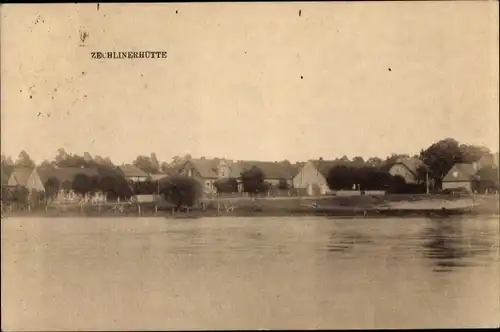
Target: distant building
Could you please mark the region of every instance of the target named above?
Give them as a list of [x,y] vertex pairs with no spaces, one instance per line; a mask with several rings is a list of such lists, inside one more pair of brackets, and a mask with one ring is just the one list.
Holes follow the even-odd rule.
[[[264,181],[268,183],[272,186],[277,187],[281,181],[285,181],[289,187],[293,187],[293,177],[298,173],[298,168],[290,163],[286,161],[277,162],[257,161],[239,161],[235,163],[236,167],[235,172],[239,173],[240,178],[242,173],[249,170],[255,167],[263,171],[264,177]],[[244,190],[240,183],[240,191]]]
[[477,162],[478,166],[479,169],[487,167],[490,167],[498,169],[499,167],[499,153],[496,153],[485,156],[484,156]]
[[14,167],[9,177],[7,182],[7,186],[13,186],[11,187],[18,186],[27,187],[28,181],[29,178],[33,170],[29,168],[19,167]]
[[150,178],[148,173],[147,173],[143,171],[139,168],[134,165],[127,164],[116,167],[118,168],[119,173],[123,175],[127,181],[132,182],[142,182],[146,181]]
[[254,167],[261,169],[264,175],[264,181],[274,186],[279,185],[280,181],[285,181],[291,187],[293,178],[297,171],[296,167],[287,162],[273,162],[251,161],[235,161],[224,159],[219,159],[191,158],[184,163],[178,170],[178,174],[181,175],[194,178],[202,184],[206,194],[214,194],[217,192],[215,184],[218,180],[227,179],[236,179],[238,182],[238,190],[243,192],[243,187],[240,179],[242,172],[246,171]]
[[324,195],[330,192],[327,180],[330,170],[335,166],[340,163],[336,161],[316,160],[310,160],[300,169],[293,179],[293,187],[305,189],[308,195]]
[[[27,182],[27,188],[31,191],[37,190],[35,191],[46,193],[49,191],[48,185],[50,185],[50,181],[53,181],[59,185],[58,191],[54,196],[54,200],[59,201],[70,201],[68,202],[78,201],[84,198],[73,190],[73,181],[78,174],[83,174],[90,178],[99,178],[100,174],[95,168],[79,168],[75,167],[65,168],[60,168],[56,167],[54,168],[37,168],[32,171]],[[106,201],[105,193],[96,192],[91,198],[89,194],[85,199],[90,199],[100,201]]]
[[389,167],[389,174],[396,176],[400,176],[405,179],[405,182],[409,184],[415,184],[420,182],[424,180],[419,177],[419,167],[425,167],[425,165],[420,159],[412,157],[414,158],[403,158],[399,159]]
[[478,170],[477,164],[460,163],[456,163],[445,176],[442,181],[442,189],[447,190],[451,190],[464,189],[471,192],[475,191],[479,179],[476,174]]
[[178,168],[178,174],[184,176],[193,178],[202,184],[205,194],[212,194],[216,193],[215,182],[220,179],[229,178],[238,178],[239,176],[235,170],[233,162],[223,159],[191,158]]

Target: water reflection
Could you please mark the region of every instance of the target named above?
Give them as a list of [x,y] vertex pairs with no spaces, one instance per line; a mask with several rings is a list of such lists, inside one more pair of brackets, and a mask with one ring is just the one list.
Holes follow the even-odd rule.
[[478,256],[484,259],[492,252],[493,245],[483,233],[469,229],[465,232],[464,227],[472,228],[465,218],[437,218],[430,220],[430,225],[423,230],[422,234],[424,253],[425,257],[431,261],[434,267],[432,271],[439,272],[450,272],[456,269],[474,265],[478,265],[481,261]]
[[334,231],[329,233],[328,239],[328,243],[326,246],[326,250],[331,253],[344,253],[352,251],[356,245],[368,245],[373,244],[373,240],[366,235],[362,234],[358,232],[350,231],[338,232],[340,231]]

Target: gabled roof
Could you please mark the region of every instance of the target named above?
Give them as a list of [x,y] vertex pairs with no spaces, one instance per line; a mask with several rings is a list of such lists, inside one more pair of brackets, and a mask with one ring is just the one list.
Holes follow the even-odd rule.
[[481,157],[481,158],[478,162],[480,168],[487,167],[491,167],[498,168],[499,166],[499,153],[496,153],[485,156]]
[[82,168],[73,167],[69,168],[37,168],[37,172],[43,184],[45,184],[49,178],[55,178],[61,183],[68,181],[72,182],[77,174],[83,174],[89,177],[97,177],[100,175],[97,169],[93,168]]
[[11,173],[8,182],[12,179],[16,180],[16,184],[22,186],[26,186],[28,182],[28,180],[30,176],[34,169],[22,167],[15,167]]
[[218,178],[217,171],[217,167],[220,160],[213,159],[193,158],[186,161],[184,165],[191,165],[199,173],[200,177],[204,178],[213,179]]
[[14,168],[13,166],[8,165],[4,165],[1,169],[1,183],[2,185],[6,185],[12,172]]
[[448,182],[467,181],[476,180],[477,178],[476,174],[476,170],[473,164],[457,163],[453,165],[453,166],[447,174],[443,179],[443,182]]
[[184,165],[183,164],[181,165],[177,165],[172,167],[164,168],[163,170],[166,175],[171,177],[179,175]]
[[403,158],[397,159],[395,163],[394,163],[389,167],[391,167],[397,164],[402,164],[415,175],[417,176],[418,174],[418,169],[421,167],[425,167],[425,166],[424,162],[417,158],[411,157],[413,158]]
[[340,161],[326,160],[312,160],[310,161],[319,172],[326,178],[327,178],[330,171],[333,167],[343,164],[344,163]]
[[280,179],[291,180],[296,174],[297,168],[288,162],[278,162],[256,161],[238,161],[237,164],[239,168],[239,176],[241,176],[241,173],[250,169],[253,167],[256,167],[262,170],[266,179],[274,179],[272,180]]
[[2,184],[7,184],[9,178],[14,169],[14,166],[10,165],[4,165],[1,167],[2,175]]
[[134,165],[126,164],[127,165],[122,165],[117,167],[118,170],[126,177],[148,177],[148,173],[145,172],[139,168]]

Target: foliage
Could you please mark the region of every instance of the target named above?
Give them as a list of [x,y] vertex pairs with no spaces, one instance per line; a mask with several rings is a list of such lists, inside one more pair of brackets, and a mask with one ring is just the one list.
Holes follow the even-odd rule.
[[231,193],[238,192],[238,183],[236,179],[230,178],[228,179],[222,179],[215,182],[214,185],[218,193]]
[[46,192],[47,199],[48,198],[55,198],[61,186],[60,182],[57,178],[53,177],[50,177],[46,182],[44,185]]
[[480,192],[484,192],[485,190],[490,189],[498,190],[499,188],[499,169],[491,166],[486,166],[479,170],[476,175],[479,177],[479,181],[478,188]]
[[73,189],[73,185],[71,181],[64,181],[61,185],[61,189],[66,190],[64,191],[69,191]]
[[132,191],[131,187],[127,181],[123,177],[110,175],[106,175],[99,180],[98,185],[99,190],[106,194],[110,198],[128,198],[132,196]]
[[352,190],[353,186],[358,187],[361,191],[370,190],[383,190],[394,193],[414,193],[421,192],[426,189],[423,185],[406,184],[405,179],[400,176],[391,176],[385,169],[365,166],[366,167],[358,167],[343,165],[333,166],[328,175],[327,180],[330,190]]
[[20,167],[33,168],[35,167],[35,163],[30,157],[26,151],[22,150],[19,155],[17,161],[16,159],[15,165]]
[[134,194],[139,195],[149,195],[154,194],[158,192],[158,186],[156,180],[155,182],[148,180],[144,181],[131,183],[131,186]]
[[278,185],[278,189],[281,190],[286,190],[290,189],[290,187],[288,183],[285,179],[280,179]]
[[260,168],[256,167],[252,167],[252,168],[241,173],[241,179],[243,186],[243,191],[249,193],[259,193],[266,192],[269,188],[268,184],[264,180],[265,176],[263,172]]
[[72,183],[72,188],[75,192],[79,194],[84,195],[97,189],[96,182],[95,180],[85,174],[80,173],[80,174],[75,175],[75,176]]
[[470,145],[459,144],[459,142],[451,138],[446,138],[433,144],[425,150],[421,151],[420,158],[429,168],[429,176],[436,180],[438,186],[445,175],[446,175],[455,163],[463,162],[464,163],[470,163],[478,160],[483,156],[489,154],[489,150],[487,148]]
[[24,204],[29,203],[29,190],[25,187],[21,186],[18,186],[14,187],[2,187],[2,201],[10,203],[17,203]]
[[164,196],[166,200],[176,205],[178,209],[184,206],[193,206],[202,194],[203,189],[200,183],[195,180],[191,178],[185,177],[174,177],[166,180],[162,182],[160,187],[160,191]]
[[133,165],[134,165],[140,169],[147,173],[156,173],[160,170],[159,169],[160,166],[155,154],[154,153],[150,156],[152,157],[144,156],[139,156],[133,161]]

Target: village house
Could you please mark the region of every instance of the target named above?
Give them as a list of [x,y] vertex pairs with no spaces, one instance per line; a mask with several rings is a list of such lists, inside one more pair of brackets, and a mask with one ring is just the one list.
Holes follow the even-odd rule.
[[293,179],[293,187],[296,188],[305,189],[308,196],[320,195],[324,195],[329,193],[330,191],[327,180],[328,174],[333,167],[339,164],[339,163],[335,161],[317,160],[310,160],[300,169]]
[[499,167],[499,153],[493,153],[495,154],[490,154],[482,157],[477,163],[478,165],[478,169],[489,167],[495,168],[498,169]]
[[132,182],[144,182],[151,178],[150,177],[149,174],[143,171],[139,168],[134,165],[127,164],[116,167],[118,168],[116,169],[124,176],[127,181]]
[[21,167],[14,167],[9,177],[6,185],[10,187],[14,187],[18,186],[27,187],[28,181],[29,178],[33,170],[29,168]]
[[11,174],[14,168],[13,166],[9,165],[3,165],[1,168],[1,183],[2,187],[7,185],[8,182]]
[[84,197],[75,192],[72,188],[75,177],[79,174],[83,174],[90,178],[99,178],[100,174],[95,168],[61,168],[55,167],[53,168],[37,168],[31,173],[27,182],[27,188],[31,191],[35,190],[47,194],[54,189],[48,188],[52,185],[58,184],[57,191],[52,198],[54,201],[69,202],[74,202],[82,200],[82,199],[102,202],[106,200],[106,195],[100,192],[96,192],[91,195],[89,194]]
[[478,170],[478,167],[476,163],[471,164],[467,163],[457,163],[453,165],[453,166],[443,179],[442,182],[442,190],[453,190],[464,189],[470,192],[474,192],[477,188],[479,178],[476,174]]
[[421,167],[425,167],[425,165],[420,159],[416,158],[401,158],[391,165],[390,164],[389,173],[393,176],[399,176],[403,178],[407,184],[416,184],[421,183],[425,179],[420,177],[419,170]]
[[216,192],[215,182],[220,179],[231,178],[238,178],[239,174],[235,173],[234,164],[233,162],[223,159],[192,158],[184,162],[184,164],[178,168],[178,174],[181,175],[193,178],[202,184],[205,194],[215,194]]
[[[287,186],[292,189],[293,185],[293,179],[295,175],[298,171],[295,166],[286,161],[278,162],[256,161],[238,161],[234,163],[233,172],[238,175],[238,179],[242,173],[251,169],[254,167],[258,168],[263,171],[264,177],[264,181],[274,187],[278,187],[282,181],[286,182]],[[240,192],[244,190],[241,182],[238,187]]]
[[214,194],[217,192],[215,184],[218,181],[224,179],[234,179],[238,181],[238,191],[242,193],[243,187],[240,179],[242,173],[254,167],[261,169],[264,174],[264,181],[274,186],[278,186],[281,181],[285,181],[291,188],[293,177],[296,172],[296,168],[288,162],[273,162],[251,161],[236,161],[221,159],[191,158],[184,163],[179,169],[178,174],[193,178],[200,182],[203,186],[205,194]]

